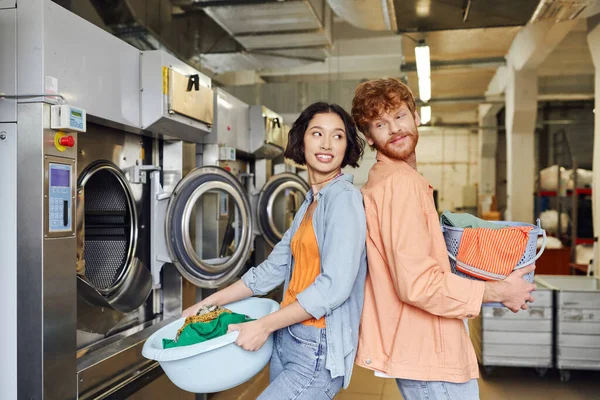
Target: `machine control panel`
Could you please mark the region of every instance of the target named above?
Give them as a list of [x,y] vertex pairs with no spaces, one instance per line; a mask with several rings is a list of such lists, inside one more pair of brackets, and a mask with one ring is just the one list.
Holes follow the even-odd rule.
[[82,109],[73,107],[68,105],[55,105],[51,107],[51,129],[62,130],[69,132],[85,132],[87,127],[86,120],[86,111]]
[[48,233],[72,232],[72,209],[73,205],[72,196],[72,179],[73,167],[70,165],[51,162],[48,165],[48,172],[49,176],[48,183]]

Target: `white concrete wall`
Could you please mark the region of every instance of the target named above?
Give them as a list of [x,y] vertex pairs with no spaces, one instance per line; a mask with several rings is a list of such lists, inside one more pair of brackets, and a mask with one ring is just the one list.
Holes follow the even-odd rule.
[[[417,154],[418,170],[438,192],[438,202],[440,210],[453,210],[463,207],[463,186],[476,185],[478,177],[478,136],[470,130],[464,129],[432,128],[421,128],[419,143],[417,147]],[[343,172],[355,175],[355,185],[360,187],[367,181],[369,169],[375,162],[375,153],[367,148],[359,169],[347,168]]]

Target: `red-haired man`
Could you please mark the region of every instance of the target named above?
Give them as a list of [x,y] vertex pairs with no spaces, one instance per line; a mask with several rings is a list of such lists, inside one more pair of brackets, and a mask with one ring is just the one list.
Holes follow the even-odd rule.
[[396,79],[386,78],[362,83],[356,90],[351,112],[359,129],[377,152],[377,161],[370,171],[368,181],[362,189],[367,219],[367,242],[368,272],[356,364],[375,371],[376,375],[395,378],[405,400],[422,399],[445,399],[468,400],[479,398],[477,360],[463,320],[477,317],[483,302],[500,302],[514,312],[526,308],[535,286],[522,279],[523,275],[534,270],[533,265],[514,272],[503,281],[485,282],[466,279],[452,274],[433,198],[433,190],[424,177],[418,173],[415,150],[419,136],[417,127],[420,123],[413,95],[408,87]]

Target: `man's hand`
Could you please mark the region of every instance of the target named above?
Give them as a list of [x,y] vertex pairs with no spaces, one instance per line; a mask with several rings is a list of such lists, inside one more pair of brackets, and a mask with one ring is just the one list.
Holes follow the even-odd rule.
[[262,347],[267,340],[271,332],[267,328],[265,324],[260,319],[257,320],[239,324],[230,324],[228,327],[228,333],[234,331],[238,331],[239,335],[235,343],[235,344],[248,351],[257,351]]
[[491,302],[499,302],[515,313],[522,309],[525,310],[528,308],[528,304],[534,301],[531,292],[536,290],[536,285],[528,282],[523,279],[525,275],[534,271],[536,265],[531,265],[512,272],[510,275],[503,280],[485,283],[485,287],[483,301],[484,303]]

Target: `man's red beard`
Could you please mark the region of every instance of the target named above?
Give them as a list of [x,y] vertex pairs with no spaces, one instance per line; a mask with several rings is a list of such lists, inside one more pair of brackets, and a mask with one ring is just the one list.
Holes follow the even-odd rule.
[[[418,140],[418,132],[401,132],[389,137],[385,143],[381,143],[375,140],[373,146],[380,152],[389,158],[401,160],[406,160],[414,154]],[[400,141],[396,140],[400,139]]]

